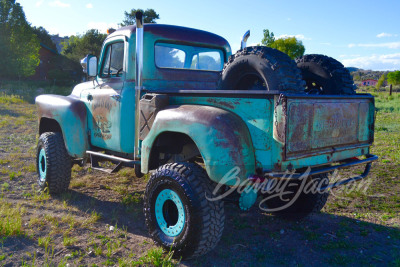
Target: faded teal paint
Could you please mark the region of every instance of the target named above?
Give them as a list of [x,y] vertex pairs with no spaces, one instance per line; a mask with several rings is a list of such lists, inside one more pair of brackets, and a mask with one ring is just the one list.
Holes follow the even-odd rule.
[[61,128],[66,148],[69,155],[74,158],[83,158],[88,147],[87,132],[87,111],[85,105],[78,99],[72,96],[44,95],[39,95],[35,100],[38,110],[39,121],[42,118],[46,118],[54,120],[58,123]]
[[188,97],[174,96],[170,98],[170,104],[192,104],[214,106],[237,114],[246,125],[250,133],[254,149],[255,156],[257,161],[257,167],[262,168],[270,167],[274,158],[272,151],[273,140],[272,135],[272,122],[273,114],[272,112],[274,104],[272,99],[260,98],[240,98],[208,97]]
[[257,190],[253,188],[253,185],[248,185],[241,194],[239,200],[239,205],[240,209],[245,211],[249,209],[253,206],[256,201],[258,194]]
[[[178,195],[173,191],[169,189],[163,189],[157,197],[155,205],[155,212],[156,220],[160,228],[167,236],[172,237],[178,236],[184,228],[185,224],[185,212],[184,207],[182,201]],[[171,214],[168,214],[171,209],[176,209],[177,213],[177,218],[171,218],[170,219]],[[171,206],[169,212],[167,207],[165,205],[174,205],[172,208]],[[172,221],[176,219],[176,222]]]
[[[306,151],[293,158],[284,158],[286,148],[285,143],[285,135],[280,138],[277,136],[277,132],[274,128],[275,122],[282,121],[284,117],[282,111],[282,104],[278,105],[276,109],[276,118],[274,108],[279,96],[275,96],[275,98],[240,98],[208,97],[197,96],[191,97],[177,96],[173,96],[169,98],[171,104],[186,104],[209,105],[224,109],[235,113],[245,122],[249,130],[254,148],[258,168],[265,170],[276,171],[284,171],[289,168],[300,168],[330,163],[353,157],[364,155],[368,153],[369,147],[372,142],[370,138],[373,134],[371,131],[373,123],[374,105],[372,99],[364,100],[357,99],[355,100],[327,100],[322,99],[317,101],[325,103],[352,102],[359,103],[355,110],[351,111],[360,114],[356,124],[358,139],[354,144],[345,145],[340,147],[333,151],[331,147],[325,149],[323,144],[319,144],[321,148],[313,154],[306,155]],[[306,110],[302,109],[297,115],[290,119],[309,119],[312,121],[313,116],[309,116]],[[312,143],[313,138],[310,131],[315,128],[304,127],[308,131],[300,133],[308,140]],[[302,103],[309,100],[291,99],[291,103]],[[295,133],[291,132],[289,126],[288,139]]]
[[[174,132],[186,134],[192,139],[197,146],[204,160],[206,170],[210,178],[214,181],[223,183],[229,185],[234,185],[246,179],[250,175],[255,174],[255,159],[253,147],[248,129],[245,123],[235,114],[218,108],[207,106],[183,105],[160,111],[157,115],[152,128],[148,135],[142,143],[142,173],[148,173],[150,152],[154,142],[159,135],[165,132]],[[230,173],[229,177],[225,175]]]
[[38,165],[40,181],[44,182],[46,178],[47,168],[47,164],[46,153],[44,148],[43,147],[40,151],[38,159]]

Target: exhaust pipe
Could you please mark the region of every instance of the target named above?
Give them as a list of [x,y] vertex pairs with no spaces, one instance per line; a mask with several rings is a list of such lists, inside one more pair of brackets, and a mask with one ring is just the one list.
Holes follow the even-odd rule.
[[140,121],[140,99],[143,80],[142,81],[143,65],[143,16],[142,12],[136,12],[136,58],[136,66],[135,89],[135,146],[134,155],[136,160],[139,156],[139,143]]
[[250,36],[250,30],[248,30],[244,35],[241,42],[241,50],[242,50],[246,47],[246,43],[248,39]]

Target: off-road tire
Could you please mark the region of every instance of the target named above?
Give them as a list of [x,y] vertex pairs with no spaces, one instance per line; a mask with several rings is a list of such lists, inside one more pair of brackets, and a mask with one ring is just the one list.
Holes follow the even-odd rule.
[[338,61],[328,56],[315,54],[310,54],[296,59],[297,66],[301,71],[302,77],[306,84],[306,92],[312,94],[337,95],[348,95],[355,94],[355,90],[353,79],[348,70]]
[[[168,252],[171,248],[174,252],[174,257],[186,259],[196,257],[205,254],[214,248],[220,240],[223,231],[225,218],[223,201],[209,201],[206,197],[213,197],[213,192],[215,185],[209,178],[203,168],[193,163],[171,163],[159,167],[151,176],[146,188],[144,199],[144,212],[146,225],[152,238],[156,245],[162,246]],[[185,222],[182,230],[179,235],[173,237],[169,236],[161,229],[160,225],[157,221],[155,207],[157,199],[165,190],[171,190],[176,193],[182,202],[184,208]]]
[[294,61],[286,54],[278,50],[263,46],[254,46],[252,47],[247,47],[230,56],[222,71],[218,87],[223,90],[269,90],[267,91],[277,90],[283,92],[300,93],[304,92],[305,83],[302,79],[301,74]]
[[[296,184],[296,181],[291,182],[296,186],[290,186],[284,190],[291,191],[293,193],[282,196],[288,201],[281,200],[280,197],[275,197],[265,202],[265,203],[269,209],[273,209],[277,208],[282,207],[292,200],[296,195],[299,190],[302,190],[299,195],[292,205],[284,209],[272,212],[273,214],[286,219],[293,220],[301,219],[307,216],[312,213],[316,213],[320,212],[325,205],[328,199],[329,195],[329,191],[318,192],[314,193],[306,193],[300,188],[301,181]],[[321,174],[311,177],[307,178],[306,182],[312,182],[320,187],[328,185],[329,181],[328,174]],[[263,196],[268,198],[268,195]]]
[[[37,155],[36,159],[39,187],[43,190],[47,187],[50,194],[56,194],[61,193],[67,190],[69,186],[71,177],[71,159],[66,150],[62,134],[58,132],[46,132],[40,136],[37,147]],[[40,154],[43,148],[44,154]]]

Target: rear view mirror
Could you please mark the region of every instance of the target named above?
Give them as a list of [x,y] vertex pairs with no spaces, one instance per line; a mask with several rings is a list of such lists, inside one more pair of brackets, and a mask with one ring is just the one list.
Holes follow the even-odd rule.
[[83,72],[87,74],[89,77],[93,77],[97,76],[97,60],[96,56],[89,54],[86,57],[81,60],[81,64],[83,69]]

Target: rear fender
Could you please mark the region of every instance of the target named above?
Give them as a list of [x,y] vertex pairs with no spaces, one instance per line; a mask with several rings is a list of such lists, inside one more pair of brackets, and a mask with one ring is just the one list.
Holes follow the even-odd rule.
[[179,106],[171,106],[164,110],[158,112],[153,125],[148,135],[142,142],[141,161],[143,174],[149,172],[149,163],[150,155],[154,142],[159,135],[164,132],[174,132],[186,134],[193,140],[199,150],[204,161],[206,170],[211,180],[228,185],[234,185],[238,182],[237,177],[241,181],[245,180],[250,175],[255,174],[255,157],[252,142],[249,131],[245,123],[240,117],[233,113],[222,109],[209,106],[191,105],[183,105]]
[[39,129],[46,129],[46,125],[40,125],[41,123],[45,123],[50,120],[41,120],[45,118],[56,121],[61,129],[68,154],[72,157],[77,158],[83,158],[88,147],[87,128],[87,110],[85,104],[79,99],[72,96],[46,95],[39,95],[35,100],[38,109]]

